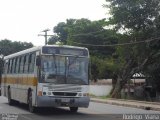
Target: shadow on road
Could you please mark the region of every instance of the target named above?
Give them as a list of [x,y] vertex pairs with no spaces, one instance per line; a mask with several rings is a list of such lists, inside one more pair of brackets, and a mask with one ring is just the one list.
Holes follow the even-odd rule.
[[[40,115],[45,115],[43,116],[48,115],[46,116],[51,115],[80,115],[84,113],[80,113],[78,112],[76,113],[70,112],[69,107],[64,108],[60,108],[48,107],[49,108],[43,107],[38,107],[40,108],[36,108],[36,112],[33,114]],[[31,114],[28,109],[28,105],[26,104],[21,103],[17,103],[11,106],[14,107],[24,111],[29,112]],[[4,103],[9,106],[10,106],[8,103]]]
[[46,116],[51,115],[79,115],[83,113],[80,113],[76,112],[78,113],[74,113],[70,112],[70,110],[66,108],[38,108],[36,113],[34,114],[40,115],[44,115],[42,116],[48,115]]
[[[62,119],[69,120],[107,120],[105,119],[114,120],[121,120],[122,117],[120,116],[101,114],[89,114],[84,112],[80,112],[74,113],[70,112],[69,108],[65,107],[67,108],[41,108],[37,109],[37,112],[33,114],[33,113],[28,112],[28,105],[24,104],[18,104],[11,106],[17,108],[21,111],[21,110],[26,112],[26,114],[18,114],[18,120],[59,120],[57,119],[64,120]],[[7,104],[8,106],[8,103],[4,103]]]

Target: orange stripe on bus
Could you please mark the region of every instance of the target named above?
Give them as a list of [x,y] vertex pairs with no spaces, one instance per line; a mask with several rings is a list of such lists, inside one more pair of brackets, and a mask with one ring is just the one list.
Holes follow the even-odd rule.
[[38,81],[37,77],[8,77],[6,78],[2,78],[2,83],[7,84],[5,83],[10,84],[16,84],[25,85],[29,85],[36,86],[38,82]]

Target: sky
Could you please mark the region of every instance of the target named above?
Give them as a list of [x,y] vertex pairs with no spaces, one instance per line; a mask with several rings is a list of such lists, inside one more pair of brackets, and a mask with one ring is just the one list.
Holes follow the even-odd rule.
[[38,34],[43,34],[43,32],[40,32],[46,29],[50,29],[50,33],[49,31],[48,34],[53,34],[53,27],[57,25],[60,22],[65,22],[66,20],[67,19],[72,18],[76,19],[85,18],[92,20],[99,20],[105,18],[107,18],[107,10],[101,6],[105,4],[105,0],[0,0],[0,40],[7,39],[14,41],[29,42],[31,42],[36,46],[44,45],[45,41],[43,36],[38,36]]

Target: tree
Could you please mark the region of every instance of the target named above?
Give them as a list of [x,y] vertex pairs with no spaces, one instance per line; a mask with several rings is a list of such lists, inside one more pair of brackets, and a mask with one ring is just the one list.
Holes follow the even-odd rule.
[[[123,32],[123,36],[122,39],[118,39],[120,43],[129,42],[134,42],[141,41],[153,38],[157,38],[159,36],[159,32],[160,26],[158,21],[160,21],[160,1],[156,0],[140,0],[142,1],[136,0],[106,0],[109,4],[105,6],[110,9],[110,14],[111,12],[112,17],[110,18],[108,23],[115,26],[114,29],[120,32],[124,31]],[[144,72],[145,74],[145,67],[150,65],[151,61],[156,57],[154,57],[157,52],[150,47],[155,45],[153,45],[158,41],[152,41],[152,42],[137,44],[133,44],[129,46],[117,47],[117,51],[118,61],[121,62],[121,66],[118,69],[115,77],[117,82],[116,83],[115,87],[112,92],[112,97],[117,97],[119,96],[119,92],[122,88],[125,83],[131,78],[134,73],[139,72]]]
[[[6,40],[1,40],[0,43],[0,55],[3,55],[0,57],[5,56],[6,56],[13,53],[18,52],[22,50],[26,50],[25,49],[33,47],[33,44],[32,43],[22,42],[15,42],[17,41],[13,42],[9,40],[5,39]],[[0,84],[1,82],[1,78],[3,67],[3,58],[0,58]]]
[[15,42],[17,41],[13,42],[9,40],[5,39],[6,40],[1,40],[0,43],[0,54],[3,54],[4,56],[17,52],[24,50],[28,48],[34,47],[33,46],[33,44],[32,43],[22,42]]
[[49,38],[48,43],[48,44],[52,45],[53,44],[57,44],[55,43],[60,41],[59,36],[55,35],[53,35],[53,36]]
[[[59,41],[69,45],[83,46],[88,47],[92,55],[95,54],[98,56],[110,56],[115,50],[114,48],[110,47],[106,47],[96,46],[98,47],[90,46],[93,45],[98,45],[113,44],[117,43],[117,37],[115,31],[107,29],[104,29],[106,23],[105,19],[104,19],[97,21],[91,21],[87,19],[81,18],[83,19],[67,19],[66,22],[64,22],[58,23],[58,25],[54,27],[54,31],[58,37]],[[86,44],[92,44],[90,45],[85,45]]]
[[156,87],[157,92],[159,92],[160,94],[160,82],[159,77],[160,79],[160,72],[159,74],[160,68],[160,62],[159,64],[160,58],[160,40],[155,42],[151,44],[150,43],[150,47],[152,50],[152,55],[153,53],[152,58],[149,62],[148,65],[144,67],[143,71],[145,72],[146,76],[148,76],[148,80],[149,84],[153,86],[155,89]]
[[136,31],[146,31],[147,29],[151,29],[156,27],[155,24],[157,24],[157,20],[159,19],[159,15],[160,7],[159,0],[123,0],[124,1],[118,0],[105,0],[110,3],[107,7],[110,8],[110,12],[112,16],[110,19],[110,23],[111,23],[117,26],[114,28],[120,29],[124,29]]
[[[115,48],[114,47],[96,46],[93,45],[103,45],[114,44],[118,42],[117,37],[118,35],[114,30],[104,29],[106,23],[105,19],[100,20],[96,21],[92,21],[87,19],[81,18],[83,19],[67,19],[66,22],[60,23],[56,26],[54,27],[54,31],[55,33],[58,37],[59,41],[64,43],[64,44],[77,46],[86,47],[89,49],[91,57],[91,69],[92,77],[95,81],[99,78],[103,78],[106,76],[110,77],[110,74],[106,75],[105,71],[110,71],[107,69],[106,58],[111,58],[112,54],[115,52]],[[103,64],[98,64],[100,62]],[[86,45],[89,44],[91,45]]]
[[[87,19],[78,19],[80,20],[76,20],[73,25],[69,32],[69,35],[67,40],[68,44],[72,45],[76,45],[84,47],[87,47],[90,51],[91,55],[95,55],[101,57],[111,56],[115,50],[114,48],[110,47],[94,46],[95,45],[104,45],[113,44],[117,43],[117,38],[115,32],[111,30],[104,29],[106,23],[104,19],[97,21],[91,21]],[[87,45],[87,44],[91,44],[92,45]]]

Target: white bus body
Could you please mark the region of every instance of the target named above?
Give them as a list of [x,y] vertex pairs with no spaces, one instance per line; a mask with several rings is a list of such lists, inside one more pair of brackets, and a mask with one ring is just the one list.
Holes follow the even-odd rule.
[[34,112],[35,108],[40,107],[70,107],[70,110],[76,112],[78,109],[78,107],[88,107],[90,99],[88,95],[89,89],[88,71],[89,61],[89,54],[87,48],[70,46],[46,45],[48,46],[43,46],[31,48],[14,54],[9,55],[4,58],[4,67],[1,86],[2,88],[2,95],[8,97],[9,104],[13,104],[16,101],[23,103],[29,104],[29,108],[30,112]]

